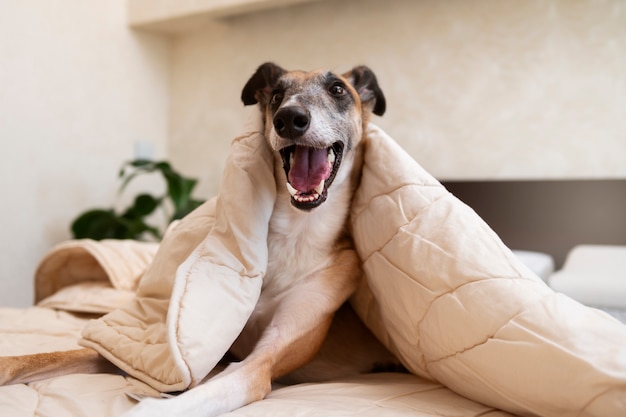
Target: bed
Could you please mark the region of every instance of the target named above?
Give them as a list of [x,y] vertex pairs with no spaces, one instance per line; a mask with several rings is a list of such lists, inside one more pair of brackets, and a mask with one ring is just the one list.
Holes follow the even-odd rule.
[[[561,252],[552,252],[540,245],[508,243],[522,252],[512,253],[487,224],[500,231],[485,212],[486,223],[454,195],[462,193],[450,182],[451,194],[396,146],[381,130],[373,126],[369,133],[378,142],[376,154],[366,152],[366,170],[351,213],[351,225],[366,275],[351,305],[376,336],[402,360],[411,373],[376,373],[320,383],[276,386],[268,398],[225,415],[232,416],[503,416],[516,415],[575,416],[623,416],[626,410],[626,326],[609,315],[554,292],[545,284],[561,269]],[[35,276],[36,305],[26,309],[0,308],[1,356],[74,349],[80,345],[94,348],[122,369],[114,374],[70,375],[30,383],[0,387],[0,416],[68,416],[113,417],[134,406],[133,396],[183,390],[211,370],[221,351],[215,345],[228,345],[228,340],[215,340],[209,345],[197,336],[203,332],[187,313],[207,312],[202,295],[222,290],[223,284],[209,284],[190,273],[205,268],[251,287],[254,281],[240,278],[242,268],[253,278],[261,263],[258,247],[266,237],[262,232],[263,214],[273,202],[256,200],[260,207],[258,216],[225,220],[215,213],[241,211],[222,193],[172,228],[160,246],[130,241],[70,241],[53,248],[42,260]],[[240,157],[242,149],[259,148],[258,121],[234,141],[227,169],[245,195],[257,193],[265,171]],[[213,258],[233,260],[219,251],[228,250],[236,241],[240,252],[234,264],[215,271]],[[497,210],[511,198],[489,192],[489,201]],[[245,317],[246,306],[227,305],[235,319]],[[523,212],[523,203],[534,204],[532,197],[515,205]],[[505,224],[522,224],[515,214]],[[622,239],[599,242],[624,246]],[[541,211],[549,216],[552,205],[544,204]],[[240,230],[252,230],[255,236],[240,236]],[[394,168],[380,170],[391,158]],[[243,229],[232,221],[248,222]],[[372,223],[383,229],[372,232]],[[507,243],[507,230],[500,230]],[[233,233],[216,234],[216,229]],[[552,231],[553,242],[560,234]]]
[[626,180],[622,179],[558,180],[443,181],[444,185],[459,198],[472,207],[499,235],[541,277],[553,288],[585,304],[604,310],[626,323],[626,217],[623,212],[626,205]]

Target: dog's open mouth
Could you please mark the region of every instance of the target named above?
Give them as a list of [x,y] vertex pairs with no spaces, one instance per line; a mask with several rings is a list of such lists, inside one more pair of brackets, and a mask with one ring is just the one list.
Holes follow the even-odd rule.
[[313,209],[323,203],[327,197],[327,192],[334,179],[342,160],[344,145],[340,141],[327,148],[317,148],[298,145],[289,146],[280,150],[284,168],[287,178],[287,187],[291,196],[291,203],[297,208],[305,210]]

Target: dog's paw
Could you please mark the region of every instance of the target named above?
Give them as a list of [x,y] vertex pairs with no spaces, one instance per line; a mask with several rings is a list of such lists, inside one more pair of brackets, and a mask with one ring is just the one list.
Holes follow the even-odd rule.
[[122,417],[213,417],[220,414],[210,405],[212,400],[195,395],[191,395],[187,392],[179,396],[174,396],[162,393],[160,398],[148,396],[126,393],[130,397],[139,400],[138,404],[122,415]]
[[[232,366],[231,373],[218,378],[213,379],[180,394],[175,396],[170,396],[166,394],[161,394],[161,398],[139,396],[135,395],[128,395],[132,398],[140,399],[139,403],[121,417],[216,417],[245,405],[250,402],[246,389],[246,375],[240,375],[235,372],[238,368]],[[171,398],[163,398],[165,396]]]
[[128,395],[133,398],[139,400],[139,403],[122,415],[121,417],[158,417],[173,416],[176,414],[172,414],[163,407],[168,400],[163,399],[159,399],[152,397],[148,397],[133,395]]

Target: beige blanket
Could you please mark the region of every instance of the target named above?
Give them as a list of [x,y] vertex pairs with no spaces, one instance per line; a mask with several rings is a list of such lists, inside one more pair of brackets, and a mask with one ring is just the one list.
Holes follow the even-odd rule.
[[[555,293],[516,260],[510,251],[476,214],[447,191],[378,128],[371,126],[367,135],[363,177],[353,205],[351,219],[355,242],[366,273],[361,287],[352,300],[355,309],[380,340],[392,350],[413,373],[441,382],[464,396],[517,414],[553,416],[626,416],[626,326],[608,316]],[[84,329],[82,344],[94,348],[123,369],[161,391],[183,390],[199,382],[214,366],[238,334],[256,304],[267,261],[267,227],[275,196],[271,156],[262,136],[260,115],[256,115],[233,143],[231,156],[227,161],[219,197],[196,210],[167,235],[138,289],[137,297],[127,305],[91,323]]]

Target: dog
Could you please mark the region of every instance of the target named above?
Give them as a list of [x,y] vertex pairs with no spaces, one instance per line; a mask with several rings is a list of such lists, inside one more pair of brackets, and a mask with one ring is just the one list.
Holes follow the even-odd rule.
[[[263,115],[265,138],[275,157],[276,200],[268,231],[268,264],[259,301],[243,330],[229,351],[238,360],[192,389],[170,399],[145,398],[126,413],[123,417],[145,417],[172,416],[201,417],[217,416],[266,397],[277,380],[283,383],[314,382],[383,369],[396,369],[400,363],[366,329],[346,302],[356,289],[362,274],[359,258],[351,240],[347,221],[352,199],[359,182],[363,160],[363,136],[372,114],[382,116],[386,109],[386,100],[375,75],[367,66],[357,66],[342,76],[326,70],[304,71],[288,71],[273,63],[266,63],[260,66],[244,86],[241,97],[244,105],[257,105]],[[92,350],[82,349],[75,351],[19,357],[5,371],[4,381],[20,382],[58,375],[59,370],[73,372],[101,372],[109,365]]]

